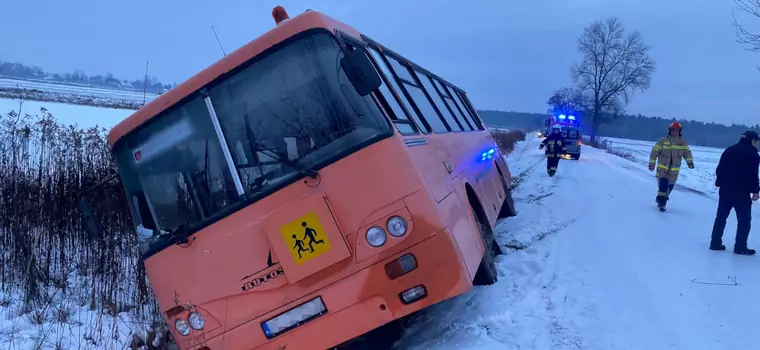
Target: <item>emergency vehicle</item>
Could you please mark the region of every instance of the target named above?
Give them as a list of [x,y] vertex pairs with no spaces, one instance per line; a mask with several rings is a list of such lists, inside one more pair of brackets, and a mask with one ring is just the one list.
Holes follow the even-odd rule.
[[[563,155],[575,160],[580,159],[582,143],[582,136],[580,128],[580,121],[573,115],[560,114],[556,115],[551,115],[545,123],[546,129],[544,137],[550,133],[552,128],[559,127],[566,141],[566,150]],[[539,137],[542,137],[541,132],[539,132]]]

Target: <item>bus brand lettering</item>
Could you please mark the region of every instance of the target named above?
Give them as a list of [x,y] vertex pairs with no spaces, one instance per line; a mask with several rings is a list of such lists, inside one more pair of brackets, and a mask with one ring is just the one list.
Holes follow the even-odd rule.
[[284,275],[284,271],[281,266],[276,269],[262,275],[254,278],[247,282],[241,287],[242,291],[249,291],[280,276]]
[[281,227],[280,230],[285,241],[297,266],[327,252],[331,249],[331,245],[327,236],[315,212],[311,212]]

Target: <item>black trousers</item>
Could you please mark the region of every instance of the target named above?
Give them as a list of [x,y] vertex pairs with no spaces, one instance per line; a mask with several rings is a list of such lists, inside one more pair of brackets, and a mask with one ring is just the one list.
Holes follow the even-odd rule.
[[560,158],[559,156],[553,156],[547,155],[547,160],[546,164],[547,168],[547,172],[552,172],[550,171],[556,172]]
[[719,192],[719,199],[717,211],[712,233],[711,245],[716,246],[722,244],[722,239],[727,219],[732,209],[735,211],[737,220],[737,228],[734,249],[743,249],[747,248],[747,241],[751,226],[751,209],[752,203],[751,198],[748,193],[733,193],[729,191],[725,191],[721,189]]
[[672,191],[674,187],[674,183],[670,184],[667,175],[666,177],[662,177],[658,179],[658,194],[655,201],[659,204],[665,205],[669,198],[669,196]]

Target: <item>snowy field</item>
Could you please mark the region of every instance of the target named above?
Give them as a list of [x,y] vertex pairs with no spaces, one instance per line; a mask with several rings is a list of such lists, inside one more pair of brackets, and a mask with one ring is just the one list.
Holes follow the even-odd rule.
[[[717,203],[715,198],[685,185],[674,190],[668,212],[658,213],[655,203],[656,181],[644,164],[638,164],[586,146],[579,161],[561,160],[556,178],[546,176],[543,154],[538,149],[539,139],[530,139],[519,144],[508,159],[512,173],[521,180],[513,192],[519,216],[502,221],[497,228],[499,242],[513,251],[497,259],[500,275],[499,282],[492,286],[475,288],[471,293],[437,305],[422,313],[395,348],[412,350],[487,349],[632,349],[680,349],[699,350],[746,349],[760,331],[760,282],[757,278],[760,264],[756,257],[737,256],[729,252],[708,251],[710,233]],[[695,163],[702,164],[714,163],[715,149],[694,149]],[[723,241],[731,250],[736,220],[731,215]],[[705,189],[711,185],[695,177],[689,183]],[[758,234],[751,234],[749,244],[756,247]]]
[[[685,161],[680,174],[677,184],[712,195],[717,195],[717,188],[713,186],[714,180],[714,173],[721,155],[724,149],[695,146],[690,146],[695,160],[695,169],[688,169],[685,165]],[[656,142],[632,140],[616,138],[603,138],[610,142],[611,148],[631,153],[636,159],[637,163],[644,165],[641,169],[636,168],[631,171],[649,170],[645,168],[648,164],[650,151]]]
[[[59,103],[25,100],[21,107],[21,113],[34,115],[39,114],[41,106],[45,108],[60,122],[66,124],[76,124],[80,127],[86,128],[97,125],[107,128],[111,128],[134,112],[131,110],[94,107]],[[10,99],[0,99],[0,115],[5,115],[12,110],[19,112],[19,101]]]
[[[140,102],[144,101],[142,91],[132,91],[112,89],[91,87],[40,81],[34,81],[0,78],[0,89],[11,89],[15,88],[32,89],[53,93],[83,95],[94,96],[102,98],[125,100]],[[157,95],[148,93],[145,98],[149,101],[154,99]]]

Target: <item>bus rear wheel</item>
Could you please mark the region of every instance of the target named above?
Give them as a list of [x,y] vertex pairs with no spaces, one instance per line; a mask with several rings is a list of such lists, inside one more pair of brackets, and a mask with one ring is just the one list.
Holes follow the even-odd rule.
[[498,249],[499,247],[494,238],[492,230],[481,218],[482,216],[474,206],[471,206],[474,219],[482,240],[485,250],[480,264],[473,281],[473,285],[491,285],[497,282],[498,278],[498,272],[496,268],[494,258],[498,253],[494,248]]

